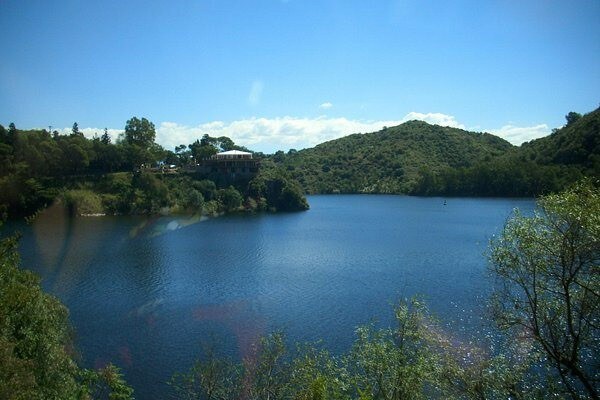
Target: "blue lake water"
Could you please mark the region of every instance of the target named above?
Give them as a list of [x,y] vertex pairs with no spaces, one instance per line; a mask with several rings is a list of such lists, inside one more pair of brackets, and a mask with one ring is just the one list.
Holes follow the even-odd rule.
[[204,345],[217,342],[221,350],[235,357],[244,356],[258,337],[279,328],[286,332],[290,342],[323,340],[323,345],[335,352],[347,351],[353,340],[355,326],[374,321],[384,326],[392,322],[392,304],[401,298],[421,294],[449,334],[466,341],[490,329],[485,307],[491,284],[486,272],[485,252],[492,234],[498,233],[514,207],[530,214],[536,204],[529,199],[457,199],[425,198],[396,196],[355,195],[349,196],[309,196],[311,208],[308,212],[230,216],[204,220],[171,217],[151,218],[132,217],[66,218],[62,210],[50,210],[40,216],[32,226],[20,226],[23,234],[21,246],[23,266],[41,274],[43,287],[69,306],[83,365],[100,367],[111,361],[122,368],[138,399],[165,398],[171,393],[166,382],[175,371],[185,371],[201,353]]

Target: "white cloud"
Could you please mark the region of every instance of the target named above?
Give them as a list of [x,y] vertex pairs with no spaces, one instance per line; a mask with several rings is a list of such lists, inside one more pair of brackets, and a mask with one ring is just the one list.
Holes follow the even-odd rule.
[[326,102],[322,103],[319,107],[319,108],[324,109],[329,109],[333,107],[333,104],[330,102]]
[[349,120],[345,118],[310,118],[280,117],[271,119],[263,118],[254,118],[229,122],[215,121],[192,127],[185,126],[170,122],[160,124],[157,130],[157,142],[170,149],[176,145],[183,143],[188,144],[205,134],[212,136],[228,136],[238,144],[245,146],[251,149],[270,153],[280,149],[285,150],[292,148],[300,149],[314,146],[320,143],[354,133],[375,131],[380,129],[384,126],[394,126],[403,121],[378,121],[368,122]]
[[[289,116],[273,118],[260,118],[256,117],[228,122],[222,121],[213,121],[194,126],[181,125],[175,122],[163,122],[157,125],[156,142],[170,150],[181,144],[189,144],[207,134],[214,137],[225,136],[229,137],[236,143],[257,151],[269,153],[279,150],[300,149],[314,146],[321,143],[355,133],[364,133],[377,131],[386,126],[391,127],[412,120],[420,120],[433,124],[465,129],[464,125],[458,122],[454,116],[440,113],[428,113],[410,112],[400,119],[369,121],[348,119],[343,117],[335,118],[322,117],[312,118],[302,118]],[[487,131],[517,145],[530,140],[548,135],[551,131],[546,124],[537,125],[529,127],[520,127],[509,124],[497,129],[492,129]],[[96,133],[100,136],[104,129],[82,128],[84,135],[90,138]],[[109,133],[114,142],[123,130],[109,129]],[[71,132],[71,128],[63,128],[60,132],[67,135]]]
[[424,121],[428,123],[442,126],[455,127],[453,128],[465,129],[464,125],[457,122],[454,116],[449,115],[440,113],[429,113],[409,112],[403,119],[403,121],[418,120]]
[[343,118],[329,118],[325,117],[311,118],[286,117],[270,118],[253,118],[229,122],[215,121],[192,127],[185,126],[170,122],[161,123],[157,130],[157,142],[169,149],[179,144],[188,144],[206,134],[213,136],[227,136],[239,144],[254,150],[270,153],[277,150],[300,149],[314,146],[321,143],[355,133],[362,133],[378,131],[385,126],[394,126],[410,120],[423,120],[433,124],[463,128],[465,127],[456,121],[454,117],[438,113],[431,113],[427,114],[412,112],[401,119],[395,120],[362,121]]
[[515,145],[520,145],[525,142],[546,136],[551,133],[551,129],[545,124],[541,124],[528,127],[520,127],[509,124],[497,129],[491,129],[489,132],[506,140]]
[[[104,128],[79,128],[79,130],[86,138],[91,139],[96,135],[100,138],[104,132]],[[123,129],[107,129],[107,132],[111,138],[112,143],[115,143],[121,133],[125,133]],[[67,127],[69,128],[55,129],[62,135],[70,135],[72,132],[72,127]]]
[[[401,119],[369,121],[354,120],[341,117],[337,118],[320,117],[316,118],[301,118],[288,116],[275,118],[252,118],[229,122],[215,121],[192,127],[182,125],[172,122],[164,122],[157,127],[157,142],[169,149],[173,149],[177,144],[188,144],[206,134],[213,136],[227,136],[239,144],[254,150],[270,153],[279,150],[287,150],[291,148],[302,149],[355,133],[364,133],[377,131],[386,126],[391,127],[412,120],[420,120],[433,124],[465,129],[465,125],[457,121],[454,116],[440,113],[428,113],[410,112]],[[506,124],[503,128],[487,130],[491,133],[501,137],[516,145],[530,140],[548,135],[551,131],[546,124],[527,127],[520,127]]]
[[260,103],[262,94],[264,87],[264,86],[263,82],[259,80],[255,80],[252,84],[249,95],[248,96],[248,101],[251,106],[256,106]]

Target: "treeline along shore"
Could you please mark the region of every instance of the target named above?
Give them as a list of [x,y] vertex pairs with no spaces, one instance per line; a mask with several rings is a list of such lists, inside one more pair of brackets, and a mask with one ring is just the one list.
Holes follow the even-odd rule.
[[[260,160],[260,168],[248,175],[234,176],[197,167],[218,153],[236,150],[251,154],[228,139],[207,137],[169,152],[156,144],[153,123],[135,117],[127,122],[124,134],[114,145],[107,133],[87,140],[74,123],[71,135],[0,127],[0,200],[4,215],[27,215],[53,203],[62,203],[76,214],[188,212],[214,213],[247,210],[302,210],[308,207],[302,191],[325,193],[403,193],[433,195],[539,195],[569,186],[562,193],[542,195],[534,216],[513,215],[490,245],[488,271],[495,281],[490,301],[490,315],[498,329],[498,350],[488,351],[454,343],[419,298],[399,302],[394,309],[395,325],[384,329],[371,325],[356,328],[356,339],[349,351],[338,356],[315,344],[300,344],[295,351],[288,348],[282,333],[268,334],[256,344],[253,358],[237,361],[207,352],[188,370],[174,375],[170,383],[179,398],[210,399],[398,399],[596,399],[600,398],[600,327],[600,294],[599,263],[600,257],[599,110],[586,115],[568,113],[566,125],[549,136],[516,148],[496,137],[411,122],[371,134],[355,135],[298,152],[251,155]],[[111,364],[99,369],[83,368],[76,360],[67,309],[57,298],[41,290],[39,278],[20,266],[16,235],[0,240],[0,398],[21,399],[134,399],[134,393],[118,367]]]
[[11,217],[30,215],[49,205],[59,203],[78,215],[186,213],[214,214],[247,211],[293,211],[308,209],[308,204],[299,185],[283,170],[259,154],[253,155],[260,167],[251,174],[236,175],[235,173],[202,171],[199,165],[222,151],[245,150],[226,137],[214,138],[207,135],[191,144],[178,146],[174,151],[166,150],[155,142],[155,127],[149,120],[135,117],[127,121],[124,132],[114,144],[106,129],[102,135],[86,139],[75,123],[69,136],[43,130],[18,130],[12,122],[7,129],[0,125],[0,206],[4,215]]
[[[12,122],[7,129],[0,125],[0,207],[7,216],[29,215],[51,204],[60,203],[78,215],[188,213],[217,214],[227,212],[275,210],[284,211],[306,210],[309,206],[303,194],[360,193],[401,194],[432,196],[466,196],[533,197],[563,190],[583,177],[600,178],[600,108],[585,115],[569,111],[565,126],[553,130],[549,136],[516,146],[494,135],[428,124],[421,121],[411,121],[376,132],[352,135],[303,150],[279,151],[270,155],[251,151],[234,143],[230,138],[204,136],[190,144],[176,146],[174,151],[164,149],[155,142],[155,125],[146,119],[134,117],[127,121],[124,131],[114,143],[106,130],[90,139],[83,136],[76,122],[68,135],[42,130],[18,130]],[[218,152],[242,151],[250,155],[258,168],[251,173],[237,174],[202,168],[202,164],[214,158]]]

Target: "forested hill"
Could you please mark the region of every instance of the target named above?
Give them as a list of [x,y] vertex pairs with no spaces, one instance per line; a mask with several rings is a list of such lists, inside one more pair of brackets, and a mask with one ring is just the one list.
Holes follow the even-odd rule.
[[572,112],[567,115],[567,124],[547,137],[530,142],[517,147],[494,135],[432,125],[419,121],[412,121],[376,132],[352,135],[300,151],[278,152],[273,157],[275,162],[285,167],[301,184],[307,193],[400,193],[422,195],[468,196],[532,196],[559,191],[585,176],[600,177],[600,108],[583,116]]
[[92,139],[85,138],[75,122],[69,136],[43,130],[19,130],[12,122],[7,129],[0,125],[0,220],[7,217],[28,216],[51,204],[64,205],[74,214],[83,215],[114,214],[151,214],[178,213],[214,215],[228,212],[273,210],[285,211],[306,210],[308,205],[299,185],[288,177],[287,173],[269,163],[264,163],[258,174],[251,177],[232,174],[204,174],[196,171],[196,164],[220,151],[245,150],[226,137],[211,137],[207,134],[190,144],[177,146],[174,152],[163,148],[155,142],[156,131],[153,123],[144,118],[133,117],[126,122],[124,132],[114,144],[106,129],[102,136],[95,135]]
[[541,165],[560,165],[577,167],[583,174],[597,176],[600,171],[600,107],[592,112],[582,116],[576,113],[570,113],[566,116],[567,120],[566,126],[555,131],[549,136],[526,143],[521,146],[519,154],[522,159],[530,159]]
[[409,193],[416,185],[421,172],[426,169],[436,174],[447,168],[469,167],[479,162],[489,161],[514,150],[514,146],[501,138],[485,133],[474,133],[459,129],[429,124],[421,121],[410,121],[398,126],[383,129],[377,132],[361,134],[355,134],[321,144],[313,148],[285,154],[280,151],[274,155],[275,161],[284,165],[303,186],[308,193]]

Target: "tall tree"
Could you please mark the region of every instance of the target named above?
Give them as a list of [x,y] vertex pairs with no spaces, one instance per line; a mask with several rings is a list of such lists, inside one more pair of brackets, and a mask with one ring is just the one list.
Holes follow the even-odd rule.
[[76,123],[75,121],[72,127],[72,135],[75,136],[83,136],[79,129],[77,121]]
[[532,217],[525,217],[518,214],[508,221],[500,237],[492,243],[491,272],[500,279],[495,295],[495,317],[500,326],[530,340],[541,352],[573,398],[589,397],[597,400],[600,395],[600,292],[600,189],[584,182],[561,194],[547,196],[539,202],[541,212]]
[[130,144],[137,145],[147,150],[154,142],[156,133],[154,124],[145,118],[139,119],[136,116],[126,122],[125,131],[125,140]]
[[213,139],[209,135],[205,134],[200,141],[197,140],[188,146],[194,159],[198,162],[199,161],[210,157],[218,152],[218,150],[213,144]]
[[579,113],[575,112],[570,112],[565,116],[566,122],[567,120],[567,125],[571,125],[572,124],[581,118],[583,116]]
[[15,125],[12,121],[9,125],[8,136],[8,144],[13,145],[14,145],[15,142],[17,137],[17,130]]
[[107,145],[111,143],[111,139],[108,133],[108,132],[107,128],[104,128],[104,132],[100,139],[102,143]]

